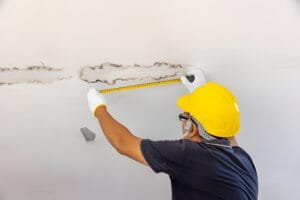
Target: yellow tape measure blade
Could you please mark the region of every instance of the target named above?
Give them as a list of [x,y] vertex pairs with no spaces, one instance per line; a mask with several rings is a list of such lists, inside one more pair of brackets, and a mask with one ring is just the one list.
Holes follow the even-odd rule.
[[139,84],[129,86],[119,87],[107,89],[100,90],[100,93],[104,93],[102,94],[108,93],[120,91],[130,90],[135,89],[149,87],[164,85],[177,83],[182,81],[179,79],[172,79],[170,80],[161,81],[157,82],[154,82]]

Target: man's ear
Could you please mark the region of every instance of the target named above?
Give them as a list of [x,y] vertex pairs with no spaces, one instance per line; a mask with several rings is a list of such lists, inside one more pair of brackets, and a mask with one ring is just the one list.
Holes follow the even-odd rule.
[[189,132],[189,137],[192,137],[196,135],[197,134],[199,134],[198,129],[198,128],[195,123],[192,123],[192,129],[190,133]]

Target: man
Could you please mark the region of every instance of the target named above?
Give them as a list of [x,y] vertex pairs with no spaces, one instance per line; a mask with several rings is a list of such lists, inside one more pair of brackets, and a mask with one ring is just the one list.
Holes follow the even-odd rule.
[[203,74],[200,69],[186,71],[186,75],[181,77],[182,82],[188,89],[191,93],[184,95],[178,99],[176,103],[183,111],[178,118],[182,121],[183,139],[170,141],[154,141],[147,139],[142,139],[134,135],[124,126],[113,118],[107,110],[104,96],[97,92],[94,88],[90,89],[87,96],[90,110],[97,119],[107,139],[118,152],[140,163],[151,167],[154,172],[163,172],[168,174],[171,180],[173,200],[214,200],[218,199],[231,200],[253,200],[257,199],[258,191],[258,184],[256,170],[254,165],[250,157],[243,149],[238,146],[234,136],[236,135],[239,129],[239,110],[234,96],[225,87],[213,82],[206,82]]

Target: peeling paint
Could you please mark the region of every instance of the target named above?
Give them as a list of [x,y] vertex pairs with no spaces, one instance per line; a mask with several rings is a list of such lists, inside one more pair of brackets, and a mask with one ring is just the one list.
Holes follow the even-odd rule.
[[72,76],[68,76],[64,75],[63,70],[64,69],[50,67],[42,65],[43,66],[29,66],[25,68],[11,67],[13,68],[0,68],[0,85],[11,85],[23,83],[35,83],[42,84],[51,83],[55,81],[58,81],[72,78]]
[[135,64],[130,66],[126,66],[110,63],[104,63],[100,65],[91,66],[87,66],[82,68],[79,75],[80,79],[88,83],[103,83],[107,85],[115,85],[118,81],[118,85],[129,81],[137,81],[141,82],[156,81],[172,79],[178,77],[183,70],[182,65],[178,64],[174,64],[163,62],[156,62],[152,65],[148,66],[144,66]]
[[[99,65],[89,66],[83,67],[79,72],[79,78],[83,81],[89,83],[97,83],[98,86],[105,85],[123,86],[127,84],[142,83],[152,81],[156,81],[173,79],[178,77],[180,73],[182,73],[183,69],[182,65],[178,64],[173,64],[165,62],[156,62],[151,65],[147,66],[135,64],[133,65],[123,65],[106,62]],[[42,66],[35,65],[22,68],[16,67],[5,68],[5,67],[0,68],[0,85],[11,85],[23,83],[31,83],[44,84],[53,82],[72,78],[72,76],[66,74],[62,68],[54,68],[49,66],[45,66],[42,62]]]

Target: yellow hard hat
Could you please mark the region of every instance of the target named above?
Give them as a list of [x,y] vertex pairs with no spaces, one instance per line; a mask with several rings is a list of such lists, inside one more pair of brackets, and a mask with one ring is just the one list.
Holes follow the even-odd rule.
[[197,88],[191,93],[182,96],[177,99],[176,103],[181,110],[187,112],[201,124],[206,132],[214,136],[221,137],[231,137],[238,133],[240,127],[239,122],[239,110],[236,99],[230,91],[224,87],[216,83],[212,82],[208,82],[203,85]]

